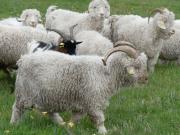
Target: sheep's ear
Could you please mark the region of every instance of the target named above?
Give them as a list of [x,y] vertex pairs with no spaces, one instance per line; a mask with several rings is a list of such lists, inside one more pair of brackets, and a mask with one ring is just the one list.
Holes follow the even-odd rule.
[[83,43],[81,42],[83,41],[79,42],[76,42],[76,45]]
[[164,31],[166,28],[165,24],[162,20],[157,22],[159,28],[163,29]]
[[25,19],[17,18],[15,19],[19,22],[25,21],[23,20]]
[[26,20],[26,19],[28,16],[28,14],[23,11],[23,12],[20,17],[20,18],[22,21]]
[[130,75],[134,75],[135,73],[135,68],[132,66],[130,66],[126,68],[128,74]]

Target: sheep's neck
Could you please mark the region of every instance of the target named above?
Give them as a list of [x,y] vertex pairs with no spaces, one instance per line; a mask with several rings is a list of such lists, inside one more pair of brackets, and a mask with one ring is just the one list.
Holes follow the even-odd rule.
[[124,82],[124,75],[123,71],[124,73],[123,69],[124,69],[122,65],[117,62],[117,59],[113,61],[112,59],[111,64],[110,62],[108,66],[107,64],[109,72],[108,83],[108,88],[106,92],[109,97],[109,95],[111,96],[115,94],[116,94],[116,93],[121,86],[122,88],[122,86]]

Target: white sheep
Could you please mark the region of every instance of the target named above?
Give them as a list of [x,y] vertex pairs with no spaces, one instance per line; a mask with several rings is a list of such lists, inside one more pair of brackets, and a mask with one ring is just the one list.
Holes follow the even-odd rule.
[[62,38],[60,35],[54,32],[50,32],[42,31],[37,30],[31,27],[14,27],[10,26],[0,25],[0,65],[3,65],[3,67],[7,67],[16,64],[17,60],[19,59],[21,55],[26,54],[28,51],[28,47],[27,43],[33,40],[48,42],[52,42],[53,44],[57,45],[61,42]]
[[161,50],[160,57],[161,60],[168,61],[177,61],[177,64],[180,65],[180,37],[179,39],[180,35],[180,29],[176,29],[176,31],[174,35],[172,35],[170,39],[166,40],[163,41],[163,46]]
[[146,53],[148,57],[148,69],[149,73],[154,71],[154,67],[157,62],[162,46],[162,43],[163,39],[169,39],[171,35],[175,33],[175,32],[172,28],[174,20],[174,13],[169,11],[168,9],[157,9],[152,12],[156,12],[156,15],[152,18],[150,20],[148,24],[149,19],[140,17],[141,16],[131,15],[115,16],[115,22],[113,23],[111,35],[112,41],[115,42],[121,40],[127,41],[132,43],[139,50]]
[[[54,29],[59,30],[66,34],[67,35],[69,35],[69,28],[77,24],[83,20],[87,20],[88,16],[92,18],[94,18],[91,16],[98,16],[102,20],[101,22],[107,17],[110,15],[110,8],[109,4],[107,0],[92,0],[89,5],[89,13],[80,13],[72,11],[60,9],[58,9],[50,13],[46,19],[45,27],[48,29]],[[92,23],[95,24],[95,25],[90,25],[96,27],[96,25],[97,22]],[[89,17],[89,19],[88,20],[92,22]],[[87,25],[90,24],[89,22]],[[84,24],[83,26],[85,26]]]
[[36,27],[40,29],[44,29],[44,26],[41,24],[38,23],[42,22],[41,17],[41,16],[40,12],[36,9],[26,9],[24,10],[23,10],[20,16],[20,18],[15,18],[9,17],[11,18],[4,19],[0,21],[0,24],[12,26],[29,26],[33,27],[37,28]]
[[84,31],[80,32],[74,36],[75,40],[79,41],[83,41],[82,42],[81,44],[77,46],[76,53],[78,55],[96,55],[103,56],[109,49],[113,48],[113,43],[108,39],[104,37],[99,33],[95,31]]
[[73,120],[77,120],[77,116],[80,114],[88,114],[92,120],[95,124],[100,134],[106,134],[106,129],[104,125],[105,118],[103,112],[108,104],[109,98],[115,94],[122,87],[127,87],[136,83],[143,83],[147,82],[147,58],[144,53],[138,54],[135,49],[127,46],[120,46],[109,51],[104,57],[92,56],[71,56],[60,53],[50,51],[42,52],[44,53],[38,52],[30,55],[26,55],[21,58],[18,62],[18,67],[19,67],[17,76],[15,93],[16,97],[13,107],[12,115],[10,123],[16,123],[21,117],[25,111],[25,109],[31,108],[33,107],[43,112],[47,112],[54,122],[61,124],[64,122],[57,112],[68,111],[74,112]]

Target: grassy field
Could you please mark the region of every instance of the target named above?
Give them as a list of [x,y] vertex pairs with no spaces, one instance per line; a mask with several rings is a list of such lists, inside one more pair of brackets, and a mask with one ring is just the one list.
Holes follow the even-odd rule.
[[[105,114],[106,120],[105,124],[108,130],[108,135],[180,135],[180,68],[172,64],[173,65],[160,65],[156,67],[156,71],[150,77],[148,85],[137,88],[124,89],[111,99],[110,105],[107,109]],[[63,127],[59,127],[53,123],[47,116],[42,116],[38,111],[27,112],[20,123],[15,126],[10,125],[9,123],[11,115],[11,108],[14,101],[14,95],[10,93],[10,87],[5,74],[0,70],[0,135],[67,135],[66,129]],[[11,16],[16,16],[20,15],[21,11],[26,8],[38,8],[44,16],[47,7],[52,4],[58,5],[59,7],[79,11],[83,11],[87,10],[89,0],[19,0],[0,0],[0,18],[3,18]],[[180,1],[178,0],[110,0],[112,14],[128,14],[132,13],[147,16],[149,11],[157,7],[167,7],[175,13],[177,18],[180,18]],[[86,116],[80,123],[69,129],[73,133],[76,135],[88,135],[97,134],[96,130],[88,118]],[[63,118],[68,121],[71,115],[70,113],[62,113]]]

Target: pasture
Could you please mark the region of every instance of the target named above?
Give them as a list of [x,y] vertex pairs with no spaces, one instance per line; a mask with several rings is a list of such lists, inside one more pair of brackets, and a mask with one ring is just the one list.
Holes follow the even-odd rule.
[[[108,130],[108,135],[180,135],[180,68],[173,63],[166,65],[157,65],[154,73],[150,75],[148,84],[140,87],[124,89],[110,100],[110,104],[105,113],[105,119],[106,117],[105,125]],[[14,94],[10,94],[10,84],[7,80],[7,76],[0,70],[0,135],[68,135],[68,131],[72,132],[75,135],[90,135],[97,134],[97,130],[92,124],[90,120],[86,117],[72,127],[68,127],[58,126],[51,121],[48,117],[35,110],[25,113],[24,118],[20,121],[18,125],[10,125],[9,123],[11,115],[11,110],[14,100]],[[19,16],[22,10],[28,8],[35,8],[41,11],[43,18],[48,6],[53,4],[65,9],[68,9],[81,12],[86,11],[90,0],[19,0],[0,0],[0,18],[4,18],[12,16]],[[176,0],[152,0],[154,1],[146,0],[110,0],[111,10],[111,14],[137,14],[143,16],[148,16],[148,13],[153,9],[159,7],[166,7],[171,10],[176,14],[176,19],[180,18],[180,1]],[[66,112],[61,114],[65,121],[68,122],[72,113]]]

